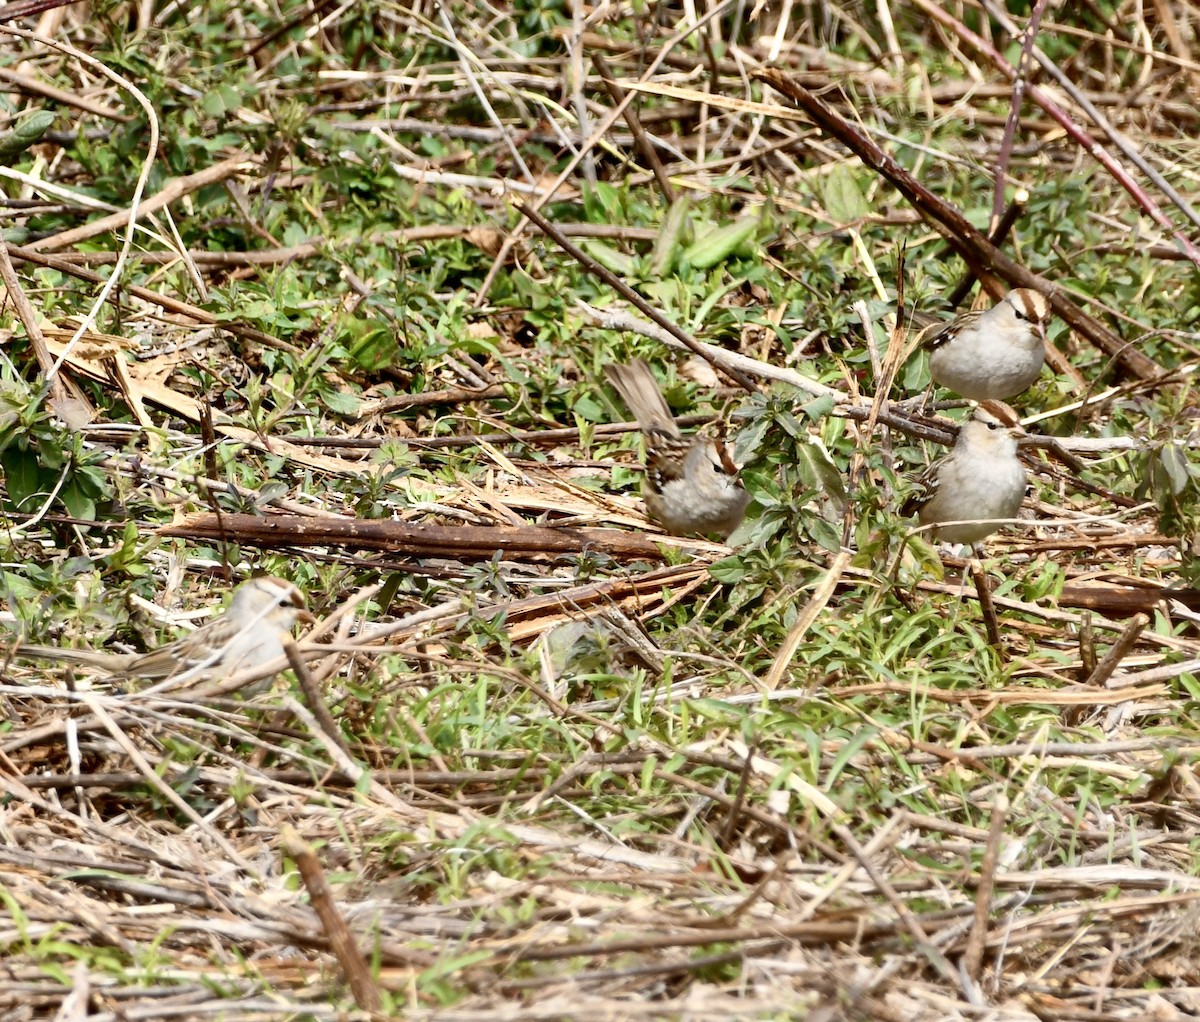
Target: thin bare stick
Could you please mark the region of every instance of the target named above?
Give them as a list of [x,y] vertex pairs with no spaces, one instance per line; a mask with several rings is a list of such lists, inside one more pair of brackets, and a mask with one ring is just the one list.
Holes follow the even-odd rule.
[[39,366],[49,385],[49,399],[51,406],[57,408],[64,405],[69,399],[61,377],[53,372],[54,359],[47,347],[36,313],[26,295],[4,245],[0,243],[0,279],[8,293],[28,338]]
[[632,104],[624,103],[625,96],[604,56],[598,52],[592,52],[591,59],[614,103],[623,111],[623,115],[633,135],[635,144],[653,173],[665,200],[668,204],[674,201],[675,196],[674,189],[653,145],[650,141]]
[[[132,193],[130,206],[135,211],[140,208],[143,193],[148,181],[152,162],[158,156],[159,122],[155,108],[143,92],[100,60],[61,41],[8,25],[0,26],[0,32],[14,35],[64,53],[79,61],[127,92],[142,108],[146,116],[149,130],[146,142],[146,155],[143,159]],[[122,268],[131,248],[137,219],[136,215],[125,213],[126,228],[116,269],[103,283],[100,292],[85,315],[78,322],[72,339],[48,374],[55,375],[76,343],[91,327],[100,309],[120,280]]]
[[[552,183],[542,192],[537,201],[538,208],[551,200],[558,190],[572,176],[584,153],[589,152],[609,131],[623,112],[623,105],[619,105],[601,119],[594,132],[567,163]],[[694,22],[687,24],[676,34],[664,42],[658,54],[642,74],[640,80],[649,81],[677,45],[713,19],[722,15],[737,0],[721,0]],[[480,306],[484,303],[497,275],[529,221],[527,216],[506,237],[475,297],[475,305]],[[590,33],[583,33],[582,45],[590,48]],[[627,106],[632,100],[631,94],[624,101]]]
[[414,407],[421,407],[438,404],[457,404],[475,401],[485,401],[506,396],[507,389],[504,385],[499,384],[481,388],[451,388],[446,390],[399,394],[376,400],[363,403],[351,414],[353,418],[359,419]]
[[1083,675],[1085,679],[1091,676],[1095,671],[1097,664],[1095,645],[1095,639],[1091,611],[1085,611],[1082,615],[1079,630],[1079,637],[1080,657],[1083,670]]
[[281,850],[294,861],[308,892],[311,904],[319,919],[358,1006],[362,1011],[377,1012],[382,1009],[382,998],[365,959],[354,939],[337,904],[319,861],[311,847],[289,823],[281,827]]
[[1017,69],[1013,79],[1013,93],[997,159],[994,187],[993,210],[989,229],[990,233],[996,231],[1000,222],[1004,203],[1005,182],[1008,176],[1008,169],[1027,82],[1026,78],[1031,53],[1046,0],[1036,0],[1023,33],[1022,46]]
[[252,158],[242,154],[190,175],[174,179],[157,193],[141,202],[135,209],[127,208],[95,221],[91,221],[78,227],[32,242],[25,248],[29,251],[50,251],[69,247],[79,242],[124,226],[132,219],[137,219],[164,207],[177,199],[229,177],[239,172],[257,166]]
[[[1019,188],[1014,194],[1012,200],[1005,209],[999,221],[989,233],[989,240],[998,247],[1004,243],[1016,222],[1024,211],[1029,199],[1029,193],[1025,188]],[[947,307],[952,310],[957,308],[970,291],[977,278],[969,266],[966,274],[946,299]]]
[[722,370],[749,393],[757,393],[757,388],[747,375],[727,364],[722,366],[712,355],[708,349],[680,327],[654,308],[633,289],[616,275],[586,254],[568,239],[549,221],[530,205],[519,203],[517,209],[590,273],[609,285],[646,316],[681,342],[690,350],[718,369]]
[[947,982],[961,987],[961,981],[942,953],[931,940],[918,919],[911,913],[890,882],[883,875],[872,858],[868,856],[848,828],[842,824],[830,823],[830,829],[847,847],[895,912],[900,925],[912,938],[933,967]]
[[1113,645],[1096,666],[1085,683],[1089,686],[1101,686],[1106,684],[1122,660],[1132,649],[1150,620],[1146,613],[1138,613],[1132,617]]
[[[52,268],[79,279],[103,285],[107,278],[60,257],[30,250],[8,243],[5,248],[12,259]],[[123,288],[124,292],[171,312],[186,316],[201,324],[216,325],[220,321],[216,315],[201,308],[144,287],[130,285]],[[295,350],[273,336],[235,322],[229,322],[221,325],[236,335],[282,350]]]
[[[704,342],[694,342],[700,345],[702,358],[732,377],[740,372],[788,384],[816,397],[830,397],[842,402],[848,399],[845,393],[811,379],[790,368],[781,367]],[[597,308],[577,299],[576,305],[602,328],[636,333],[650,337],[672,347],[689,347],[676,339],[676,335],[652,323],[646,322],[619,308]]]
[[990,584],[981,564],[977,558],[971,558],[969,568],[977,592],[989,642],[1001,654],[1003,649],[994,603],[992,599]]
[[17,2],[5,4],[0,11],[0,22],[27,17],[67,5],[75,0],[17,0]]
[[[590,133],[590,116],[584,89],[587,77],[584,66],[584,48],[581,41],[587,19],[583,4],[570,4],[572,23],[567,40],[567,59],[563,65],[564,85],[572,100],[580,133],[586,136]],[[588,186],[594,189],[597,183],[596,160],[590,147],[583,153],[583,174]]]
[[992,808],[988,837],[980,867],[979,880],[974,903],[974,915],[964,955],[964,971],[973,982],[978,982],[987,936],[987,923],[994,891],[995,879],[1001,841],[1009,809],[1009,799],[1001,790],[996,796]]
[[[1032,54],[1045,72],[1050,75],[1070,98],[1081,107],[1121,153],[1150,179],[1155,186],[1196,226],[1200,228],[1200,214],[1182,194],[1143,156],[1134,143],[1118,130],[1099,110],[1089,97],[1039,48],[1035,47]],[[1011,27],[1004,10],[985,0],[984,5],[1001,24]],[[1167,5],[1156,3],[1156,8],[1161,12]]]
[[70,91],[61,89],[26,75],[21,74],[9,68],[0,68],[0,81],[12,85],[29,94],[38,95],[64,105],[73,107],[103,118],[124,123],[132,121],[133,117],[120,111],[103,105]]
[[[1080,146],[1109,172],[1155,223],[1174,238],[1181,249],[1194,264],[1200,267],[1200,252],[1189,238],[1175,227],[1154,201],[1115,159],[1104,149],[1046,94],[1034,87],[1028,89],[1029,98],[1043,108]],[[930,0],[912,0],[919,8],[948,28],[979,52],[985,54],[997,68],[1010,77],[1016,75],[1015,69],[987,42]],[[1147,165],[1140,168],[1150,177],[1150,171]],[[999,16],[1000,11],[992,10],[993,16]],[[990,9],[994,5],[984,4]]]
[[768,691],[776,690],[788,669],[795,654],[808,630],[828,603],[852,558],[851,550],[842,550],[837,553],[805,606],[797,616],[795,623],[789,631],[772,664],[764,683],[764,688]]
[[[735,792],[733,804],[729,808],[726,823],[722,830],[718,843],[720,848],[729,848],[734,836],[740,833],[741,829],[739,825],[742,815],[741,811],[744,806],[746,792],[751,775],[754,758],[757,753],[757,741],[750,749],[749,753],[744,759],[738,782],[738,786]],[[764,870],[764,880],[769,875]]]
[[[1073,303],[1063,289],[1044,277],[1034,273],[991,243],[958,209],[932,193],[883,149],[791,76],[775,68],[757,70],[752,74],[795,101],[819,127],[846,145],[869,166],[890,181],[904,196],[953,246],[989,289],[1001,296],[995,278],[1000,277],[1011,286],[1034,288],[1046,296],[1055,312],[1073,328],[1139,378],[1148,379],[1160,376],[1163,370],[1152,360]],[[928,0],[914,0],[924,6]]]
[[284,651],[304,694],[306,702],[328,740],[336,744],[348,758],[352,758],[353,754],[343,737],[339,727],[329,710],[319,688],[296,643],[290,638],[284,638]]

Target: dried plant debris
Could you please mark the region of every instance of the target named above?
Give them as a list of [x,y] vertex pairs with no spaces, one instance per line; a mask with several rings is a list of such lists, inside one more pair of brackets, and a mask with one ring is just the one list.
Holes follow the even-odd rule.
[[[521,2],[487,6],[64,4],[12,10],[5,21],[0,429],[5,661],[0,681],[5,952],[0,1017],[551,1019],[1182,1019],[1200,1016],[1196,876],[1200,676],[1196,363],[1200,217],[1193,205],[1198,37],[1194,10],[1182,1],[961,9],[952,4],[567,6]],[[723,452],[749,496],[745,519],[725,541],[664,532],[642,503],[647,445],[604,367],[642,364],[679,431]],[[254,670],[147,679],[108,676],[43,647],[138,654],[187,635],[223,611],[237,584],[264,574],[298,587],[315,617]],[[973,416],[1012,430],[1029,487],[1014,518],[970,549],[947,546],[899,510]],[[980,405],[931,382],[925,342],[951,321],[976,325],[1010,291],[1016,335],[1044,343],[1044,366],[1023,391],[980,385]],[[982,366],[1004,349],[978,330]]]

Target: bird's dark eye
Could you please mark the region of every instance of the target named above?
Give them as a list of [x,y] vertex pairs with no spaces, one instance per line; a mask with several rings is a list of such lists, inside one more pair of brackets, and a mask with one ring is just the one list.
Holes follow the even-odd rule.
[[988,422],[986,424],[990,430],[996,430],[1001,428],[1001,424],[997,422]]

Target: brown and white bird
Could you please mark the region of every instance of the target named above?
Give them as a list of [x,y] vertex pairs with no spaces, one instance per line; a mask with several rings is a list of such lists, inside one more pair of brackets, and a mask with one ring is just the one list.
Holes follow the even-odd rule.
[[717,534],[725,538],[742,522],[750,498],[741,481],[738,469],[724,443],[699,435],[683,438],[648,365],[639,358],[626,365],[608,364],[604,372],[635,417],[642,432],[646,450],[646,473],[642,491],[650,516],[673,535]]
[[297,622],[311,623],[314,618],[306,609],[304,596],[294,584],[275,577],[258,577],[243,582],[235,588],[227,611],[191,632],[145,654],[121,654],[103,651],[22,644],[16,655],[98,668],[115,680],[134,679],[153,681],[172,679],[180,681],[222,678],[271,663],[285,655],[284,642]]
[[1011,291],[990,310],[964,313],[934,333],[923,345],[929,350],[930,373],[934,381],[965,398],[977,401],[1007,399],[1023,392],[1035,382],[1043,366],[1045,349],[1044,326],[1050,307],[1047,298],[1033,289],[1021,288]]
[[973,419],[964,424],[950,453],[933,464],[920,478],[917,491],[907,498],[899,511],[902,516],[918,515],[922,526],[934,526],[934,538],[945,542],[975,544],[1000,528],[1004,521],[1015,518],[1021,506],[1027,483],[1026,472],[1017,456],[1017,440],[1010,430],[1000,424]]

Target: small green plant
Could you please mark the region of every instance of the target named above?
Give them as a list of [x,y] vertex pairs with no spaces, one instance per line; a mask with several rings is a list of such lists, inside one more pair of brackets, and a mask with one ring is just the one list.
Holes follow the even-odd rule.
[[20,514],[33,515],[57,504],[78,520],[86,522],[96,519],[98,503],[110,496],[112,489],[107,473],[101,466],[106,456],[102,450],[87,448],[82,435],[61,422],[47,409],[46,388],[36,392],[5,370],[0,370],[0,464],[5,474],[5,492],[8,508]]

